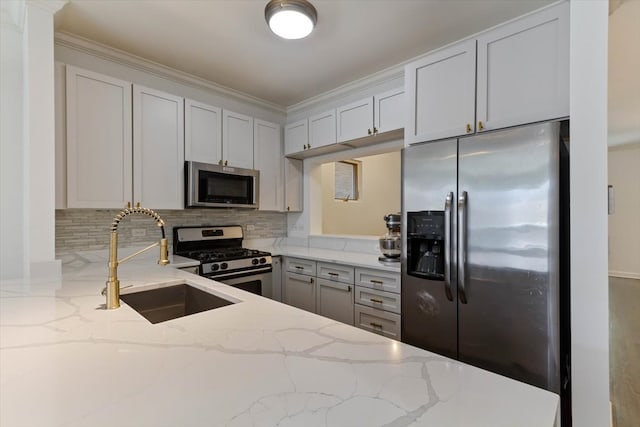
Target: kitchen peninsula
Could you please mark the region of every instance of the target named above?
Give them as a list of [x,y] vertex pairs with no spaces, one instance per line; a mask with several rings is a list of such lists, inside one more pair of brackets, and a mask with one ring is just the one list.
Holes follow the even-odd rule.
[[62,279],[3,281],[0,287],[0,424],[10,426],[176,426],[221,425],[340,426],[410,425],[433,426],[555,426],[559,398],[552,393],[307,312],[169,267],[153,266],[147,258],[119,267],[123,293],[157,287],[161,284],[186,283],[236,302],[235,304],[153,325],[126,304],[115,310],[103,310],[105,299],[100,293],[107,275],[106,264],[77,259],[65,264]]

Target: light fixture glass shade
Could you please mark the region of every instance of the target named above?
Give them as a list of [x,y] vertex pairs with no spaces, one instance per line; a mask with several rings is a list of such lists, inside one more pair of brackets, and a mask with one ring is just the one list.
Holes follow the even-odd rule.
[[271,0],[267,5],[265,9],[265,18],[271,30],[277,35],[286,39],[300,39],[309,35],[312,31],[317,21],[317,13],[314,7],[308,2],[304,0]]

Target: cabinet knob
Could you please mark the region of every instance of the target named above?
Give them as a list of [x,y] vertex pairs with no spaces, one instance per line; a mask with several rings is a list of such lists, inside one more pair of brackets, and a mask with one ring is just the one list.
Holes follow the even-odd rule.
[[309,143],[307,147],[309,148],[307,149],[311,149],[311,144]]
[[479,120],[478,125],[479,130],[483,130],[484,128],[484,126],[481,120],[480,122]]
[[287,206],[287,211],[290,211],[290,206]]
[[375,127],[374,126],[373,131],[373,132],[375,136],[378,132],[378,129]]
[[223,161],[221,160],[219,160],[218,164],[221,165],[223,164]]
[[305,151],[307,149],[307,145],[305,143],[303,147],[304,149]]
[[368,135],[372,135],[372,132],[370,128],[367,130],[368,134]]
[[310,283],[314,284],[312,283],[314,283],[314,279],[312,278],[310,278]]
[[466,125],[466,132],[469,133],[471,132],[471,126],[468,122]]
[[348,286],[348,292],[351,292],[352,289],[351,286]]

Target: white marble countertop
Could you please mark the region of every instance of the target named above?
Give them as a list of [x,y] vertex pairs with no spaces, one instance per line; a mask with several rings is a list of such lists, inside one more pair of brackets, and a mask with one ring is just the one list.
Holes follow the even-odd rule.
[[383,262],[378,260],[379,255],[367,253],[328,249],[287,245],[283,245],[265,246],[257,245],[250,248],[269,252],[274,256],[278,255],[282,256],[304,258],[312,260],[369,268],[399,273],[400,271],[400,262],[393,263]]
[[62,279],[0,282],[0,425],[5,426],[356,426],[552,426],[556,421],[558,398],[555,394],[252,294],[175,269],[134,262],[120,266],[119,277],[127,292],[186,280],[194,286],[239,302],[228,306],[153,325],[124,303],[118,310],[103,310],[104,298],[100,294],[108,271],[105,264],[76,260],[64,265]]

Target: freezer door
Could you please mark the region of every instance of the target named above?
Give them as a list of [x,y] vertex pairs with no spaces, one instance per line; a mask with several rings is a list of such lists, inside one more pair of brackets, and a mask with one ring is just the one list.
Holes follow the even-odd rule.
[[458,312],[459,360],[559,393],[559,323],[558,319],[559,247],[559,178],[559,123],[545,123],[461,139],[459,143],[459,205],[460,259],[467,262],[459,265],[459,301]]
[[[402,317],[401,323],[402,341],[410,344],[454,358],[457,358],[456,257],[455,233],[456,221],[456,212],[455,201],[457,178],[457,139],[439,142],[414,145],[403,150],[403,217],[402,284],[401,295]],[[443,250],[441,254],[444,258],[446,276],[439,280],[433,280],[408,274],[408,270],[424,270],[423,266],[407,266],[407,212],[420,212],[422,211],[442,211],[445,215],[447,229]],[[451,200],[450,209],[444,209],[448,195]],[[421,263],[418,258],[413,263]],[[450,288],[448,293],[447,282]]]

